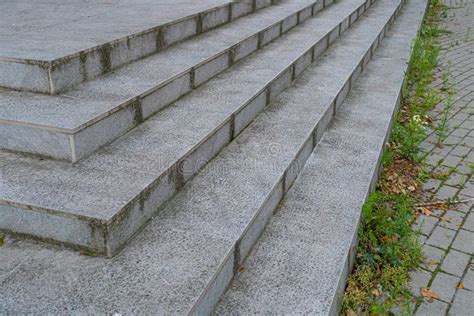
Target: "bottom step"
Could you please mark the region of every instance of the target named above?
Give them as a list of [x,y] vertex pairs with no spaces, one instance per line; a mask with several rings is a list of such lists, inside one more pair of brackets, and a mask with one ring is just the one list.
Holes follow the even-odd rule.
[[378,175],[378,168],[385,144],[390,132],[393,114],[399,104],[404,74],[411,51],[411,44],[420,26],[426,6],[426,0],[408,0],[400,16],[363,74],[354,86],[334,120],[332,125],[307,161],[305,167],[244,263],[242,271],[236,275],[228,290],[215,309],[215,314],[227,314],[242,315],[258,313],[271,314],[336,314],[340,296],[344,289],[347,275],[351,269],[357,240],[357,233],[362,206],[373,188]]

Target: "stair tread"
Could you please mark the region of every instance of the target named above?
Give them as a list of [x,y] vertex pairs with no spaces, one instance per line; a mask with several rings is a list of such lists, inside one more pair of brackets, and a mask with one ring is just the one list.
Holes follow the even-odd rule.
[[[339,63],[335,56],[351,59],[358,54],[364,56],[361,48],[371,48],[367,34],[376,39],[383,24],[374,23],[370,25],[365,23],[373,19],[380,21],[382,14],[387,22],[397,3],[390,0],[381,0],[365,18],[331,47],[327,53],[260,115],[215,159],[174,197],[124,249],[120,254],[111,259],[83,257],[74,252],[40,244],[29,241],[7,240],[0,253],[3,280],[2,289],[9,296],[0,296],[0,309],[7,311],[64,312],[64,301],[75,302],[67,305],[76,311],[98,312],[183,313],[193,312],[198,314],[210,306],[196,307],[196,303],[203,302],[203,293],[207,291],[218,293],[224,290],[234,267],[234,248],[244,229],[254,217],[255,207],[262,203],[264,194],[258,192],[259,188],[267,191],[277,182],[283,165],[290,162],[290,150],[294,155],[310,134],[310,124],[314,125],[322,113],[332,106],[327,98],[314,98],[317,92],[312,93],[311,104],[315,107],[307,106],[301,91],[312,92],[316,83],[340,79],[351,72],[357,66],[357,61]],[[260,163],[271,167],[269,173],[257,167],[255,175],[238,160],[245,157],[253,164],[252,157]],[[299,115],[297,122],[288,115],[288,120],[283,120],[284,113],[296,115],[302,108],[311,112],[307,117]],[[264,151],[272,144],[278,144],[282,146],[276,158]],[[323,69],[330,66],[340,70],[329,80]],[[341,88],[327,84],[334,99]],[[47,288],[40,297],[34,295],[38,288]],[[18,268],[19,261],[27,256],[28,260]],[[277,132],[270,127],[276,123],[281,131]]]
[[37,125],[52,129],[65,130],[74,130],[86,126],[116,110],[132,99],[143,94],[175,77],[180,75],[203,62],[218,55],[233,45],[266,28],[285,17],[315,2],[314,0],[293,0],[283,2],[237,20],[182,43],[120,68],[108,74],[93,80],[81,84],[74,89],[56,96],[44,95],[27,92],[19,92],[5,89],[0,92],[0,120]]
[[[327,9],[321,16],[329,16],[335,20],[317,18],[310,22],[318,23],[320,29],[312,33],[305,32],[305,28],[314,25],[307,23],[304,28],[296,29],[288,36],[267,46],[265,50],[249,58],[233,69],[218,76],[199,89],[192,92],[178,101],[172,106],[162,111],[114,142],[74,165],[62,161],[42,160],[35,158],[13,156],[7,166],[0,187],[0,200],[13,201],[60,212],[64,211],[74,216],[95,218],[107,220],[116,214],[120,209],[173,164],[229,118],[249,98],[260,91],[260,86],[274,78],[284,65],[291,64],[294,60],[293,56],[311,46],[311,41],[305,42],[300,39],[319,38],[329,26],[335,25],[355,7],[363,2],[359,0],[342,1]],[[283,63],[275,64],[276,55]]]
[[383,147],[390,129],[392,116],[397,105],[406,67],[411,51],[410,47],[423,17],[426,0],[407,2],[386,39],[382,42],[373,59],[352,89],[330,127],[308,160],[299,177],[282,202],[257,243],[243,264],[245,271],[237,275],[215,310],[216,314],[290,313],[305,314],[335,314],[338,306],[337,298],[343,290],[354,249],[349,249],[355,245],[362,206],[366,199],[376,177]]

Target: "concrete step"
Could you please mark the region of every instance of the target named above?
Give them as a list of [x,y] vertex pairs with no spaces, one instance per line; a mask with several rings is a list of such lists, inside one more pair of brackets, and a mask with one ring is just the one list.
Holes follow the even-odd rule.
[[[276,207],[333,117],[334,112],[365,65],[400,5],[396,0],[380,0],[316,62],[288,89],[277,98],[233,141],[176,195],[123,250],[113,258],[83,257],[76,252],[26,240],[7,238],[0,254],[3,274],[0,312],[63,313],[66,305],[70,312],[83,313],[209,314]],[[128,170],[137,178],[142,177],[133,170]]]
[[217,77],[143,123],[116,141],[74,165],[64,162],[4,153],[4,160],[10,162],[2,168],[3,173],[0,185],[0,214],[4,219],[0,224],[0,229],[85,248],[110,256],[116,253],[127,241],[152,215],[156,209],[172,196],[211,159],[246,127],[265,106],[272,100],[306,67],[331,43],[339,36],[341,24],[344,30],[349,26],[348,19],[366,6],[362,0],[346,0],[329,7],[314,19],[293,30],[280,40],[269,45],[265,50],[249,58],[231,70]]
[[411,52],[411,46],[421,23],[426,7],[427,0],[408,0],[401,13],[364,72],[355,84],[335,117],[334,122],[308,159],[299,177],[278,208],[258,241],[242,265],[245,269],[237,273],[228,290],[215,309],[216,315],[287,314],[336,315],[349,273],[356,253],[357,235],[362,206],[374,188],[383,151],[389,136],[392,120],[400,101],[404,75]]
[[[57,96],[50,96],[7,90],[0,92],[0,147],[9,150],[36,154],[75,162],[115,139],[193,89],[267,44],[323,8],[323,2],[312,0],[287,0],[187,41],[164,51],[123,67],[108,75],[83,84],[68,92]],[[326,5],[330,4],[333,0],[326,0]]]
[[0,39],[0,86],[21,90],[52,94],[56,94],[80,83],[94,78],[129,63],[164,49],[173,44],[192,37],[265,7],[271,5],[272,0],[203,0],[199,1],[185,0],[158,0],[154,1],[142,0],[122,0],[111,3],[101,0],[92,2],[84,0],[65,2],[58,0],[40,0],[33,3],[26,1],[16,3],[9,1],[0,4],[0,19],[2,27]]

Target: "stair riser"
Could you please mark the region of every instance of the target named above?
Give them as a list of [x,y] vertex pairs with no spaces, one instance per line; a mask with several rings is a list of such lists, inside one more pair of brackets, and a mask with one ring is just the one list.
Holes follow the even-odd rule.
[[[67,240],[47,236],[48,238],[58,240],[66,244],[89,249],[98,253],[110,256],[116,254],[132,235],[155,213],[157,209],[170,198],[195,174],[204,166],[204,162],[210,161],[214,157],[235,137],[244,129],[272,98],[276,97],[276,92],[280,91],[290,84],[295,65],[302,65],[307,63],[308,50],[283,70],[273,81],[268,83],[262,90],[257,93],[230,116],[206,138],[192,149],[149,186],[136,198],[131,201],[109,222],[95,223],[91,224],[92,228],[82,234],[69,235]],[[328,34],[319,41],[311,46],[312,59],[317,58],[322,51],[328,46]],[[34,228],[34,223],[25,223],[25,228],[17,231],[27,231]],[[35,209],[35,211],[46,213],[54,213],[54,210]],[[338,35],[340,27],[345,22],[334,27]],[[89,234],[90,231],[97,232],[92,238]],[[349,20],[349,15],[343,20]],[[81,218],[79,219],[86,221],[89,219]]]
[[51,61],[11,59],[0,60],[0,72],[2,76],[0,80],[0,86],[20,90],[51,94],[56,94],[64,91],[82,82],[90,80],[128,63],[155,53],[173,44],[184,40],[267,6],[272,5],[270,0],[247,0],[246,1],[231,3],[213,8],[207,11],[186,17],[174,22],[150,29],[98,46]]
[[[99,148],[111,142],[142,122],[192,90],[196,88],[252,53],[263,47],[289,30],[323,9],[323,1],[317,1],[266,29],[245,39],[224,51],[177,75],[149,90],[141,95],[130,100],[74,129],[56,129],[43,126],[20,124],[0,121],[0,147],[9,150],[36,154],[48,157],[75,162],[87,156]],[[327,0],[327,5],[331,5],[331,1]]]
[[[211,313],[215,305],[230,283],[234,275],[242,264],[256,241],[260,235],[284,196],[291,186],[315,147],[328,127],[336,112],[336,103],[338,99],[343,100],[347,94],[346,89],[342,88],[338,95],[313,130],[310,137],[303,144],[296,158],[288,167],[280,180],[269,195],[269,197],[256,214],[253,220],[247,227],[241,238],[230,251],[213,280],[214,284],[209,284],[207,293],[204,293],[194,307],[191,313],[198,315]],[[399,10],[403,4],[400,5],[386,26],[381,31],[370,48],[367,49],[368,56],[372,56],[372,47],[381,37],[393,21]],[[360,62],[346,83],[348,87],[347,91],[350,90],[350,83],[357,78],[361,71],[357,71],[364,63],[365,58],[361,58]],[[349,256],[345,265],[345,273],[349,272],[353,262],[353,256]],[[352,254],[355,254],[356,242],[352,244]],[[233,264],[234,270],[228,267]],[[374,177],[373,184],[375,183],[376,177]],[[222,292],[217,290],[222,288]]]

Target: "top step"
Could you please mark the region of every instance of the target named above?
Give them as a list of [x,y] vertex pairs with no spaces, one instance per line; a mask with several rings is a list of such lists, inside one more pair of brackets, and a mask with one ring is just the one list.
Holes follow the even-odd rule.
[[[80,83],[89,80],[123,65],[161,50],[175,43],[191,37],[272,4],[272,0],[203,0],[199,1],[187,0],[122,0],[111,2],[103,0],[91,2],[84,0],[66,2],[55,0],[41,0],[33,2],[23,1],[5,1],[0,4],[0,86],[14,89],[51,94],[56,94]],[[20,22],[17,17],[23,17]]]

